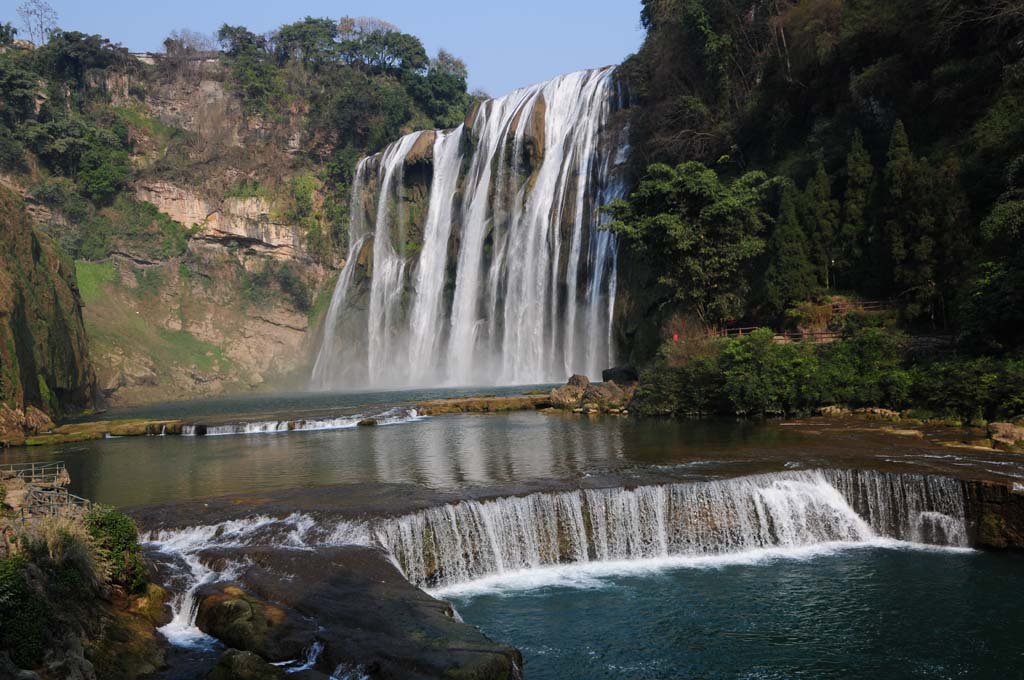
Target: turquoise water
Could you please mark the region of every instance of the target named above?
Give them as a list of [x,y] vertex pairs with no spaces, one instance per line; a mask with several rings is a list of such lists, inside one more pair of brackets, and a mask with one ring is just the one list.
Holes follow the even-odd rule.
[[490,636],[520,647],[525,659],[525,676],[532,680],[665,679],[781,679],[1024,678],[1024,556],[929,550],[857,548],[795,559],[773,559],[696,568],[678,568],[635,574],[643,565],[633,565],[617,575],[588,576],[572,566],[549,576],[536,575],[513,586],[492,585],[486,592],[448,596],[464,619]]

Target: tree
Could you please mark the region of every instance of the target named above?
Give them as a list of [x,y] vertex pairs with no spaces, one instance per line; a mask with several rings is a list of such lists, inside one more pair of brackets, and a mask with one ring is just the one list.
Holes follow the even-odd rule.
[[265,36],[255,34],[244,27],[224,24],[218,31],[217,37],[224,49],[226,61],[231,72],[233,81],[247,113],[254,113],[265,109],[275,98],[279,87],[268,50],[270,46]]
[[842,223],[840,229],[840,251],[836,265],[837,275],[848,285],[854,283],[855,274],[862,263],[870,231],[867,213],[869,200],[872,190],[874,171],[870,156],[864,146],[862,134],[859,129],[854,131],[850,150],[846,161],[847,183],[844,198]]
[[37,46],[45,44],[49,39],[51,34],[57,29],[58,15],[49,3],[44,0],[26,0],[16,10],[24,26],[29,37]]
[[17,29],[8,22],[0,23],[0,46],[4,46],[11,45],[13,42],[17,33]]
[[815,176],[809,180],[804,193],[805,217],[805,228],[809,241],[809,253],[814,264],[819,282],[827,288],[831,287],[831,266],[835,257],[836,235],[839,225],[839,202],[833,198],[830,179],[823,164],[820,160]]
[[807,299],[815,286],[814,268],[808,255],[807,238],[797,216],[797,190],[788,181],[783,190],[780,205],[780,213],[768,243],[769,264],[765,274],[765,300],[778,317],[795,302]]
[[336,57],[337,49],[338,27],[334,21],[324,18],[315,18],[307,16],[304,20],[283,26],[277,31],[275,45],[278,62],[283,64],[291,59],[298,60],[305,66],[315,68]]
[[198,63],[202,58],[215,50],[216,42],[212,36],[186,29],[172,31],[163,42],[164,50],[164,55],[159,63],[160,67],[169,71],[173,76],[182,77],[193,74],[198,67]]
[[99,35],[90,35],[75,31],[65,31],[55,30],[51,35],[48,43],[39,50],[40,57],[50,74],[54,77],[68,83],[73,83],[80,88],[84,86],[86,72],[95,69],[106,69],[116,65],[126,66],[134,63],[126,49]]
[[979,262],[973,267],[967,284],[961,292],[960,307],[960,319],[968,341],[977,348],[987,350],[1005,350],[1024,343],[1024,156],[1019,156],[1007,167],[1007,189],[982,223],[982,255]]
[[715,171],[700,163],[691,161],[674,168],[664,164],[650,165],[645,178],[628,198],[614,201],[605,209],[613,216],[608,228],[621,237],[632,252],[661,274],[658,282],[665,288],[664,303],[678,303],[692,310],[707,328],[742,314],[749,285],[749,263],[764,250],[764,242],[759,236],[765,221],[761,206],[768,183],[767,176],[759,172],[747,173],[729,185],[723,184]]
[[911,303],[909,311],[912,317],[924,310],[924,306],[930,304],[936,293],[936,254],[935,219],[929,207],[927,198],[932,190],[932,169],[925,159],[920,161],[914,158],[905,129],[901,121],[897,121],[892,132],[883,179],[881,214],[881,228],[888,251],[884,253],[892,279],[887,284],[895,286],[895,292]]
[[465,82],[468,77],[468,71],[465,62],[443,49],[440,49],[436,57],[432,59],[429,68],[429,73],[451,77]]

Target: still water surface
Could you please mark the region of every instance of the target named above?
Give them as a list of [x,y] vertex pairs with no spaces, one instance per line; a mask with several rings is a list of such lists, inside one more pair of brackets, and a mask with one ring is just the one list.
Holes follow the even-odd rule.
[[[828,467],[869,467],[952,474],[969,467],[996,478],[1024,481],[1024,459],[997,453],[977,453],[935,448],[918,439],[865,433],[846,433],[822,437],[776,423],[725,421],[675,421],[518,412],[493,415],[476,414],[423,418],[379,427],[201,437],[129,437],[0,452],[0,463],[63,460],[69,468],[72,492],[101,502],[125,506],[343,484],[389,483],[408,484],[443,491],[510,485],[525,481],[554,480],[575,484],[602,475],[633,477],[644,483],[697,480],[774,470]],[[472,389],[345,394],[266,395],[182,403],[111,413],[115,417],[184,418],[210,424],[377,413],[393,406],[408,406],[422,399],[470,394]],[[523,387],[489,390],[497,394],[523,391]]]

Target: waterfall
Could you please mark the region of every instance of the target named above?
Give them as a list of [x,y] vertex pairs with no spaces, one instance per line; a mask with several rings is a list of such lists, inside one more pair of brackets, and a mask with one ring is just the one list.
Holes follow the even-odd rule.
[[621,103],[611,67],[565,75],[479,104],[462,125],[451,131],[418,132],[407,135],[357,166],[352,190],[348,256],[333,293],[310,383],[317,388],[536,383],[561,381],[574,372],[596,376],[615,361],[612,334],[617,262],[615,236],[601,229],[601,206],[623,194],[622,169],[626,160],[625,129],[612,123]]
[[567,491],[446,504],[400,516],[354,519],[297,513],[281,518],[254,516],[210,525],[158,531],[143,537],[143,542],[164,573],[171,573],[173,621],[159,630],[174,644],[184,646],[206,645],[211,640],[194,626],[201,586],[243,577],[246,558],[235,556],[214,568],[206,558],[222,549],[271,547],[291,551],[346,546],[378,546],[386,550],[412,584],[441,589],[490,576],[562,564],[588,564],[587,568],[617,565],[622,562],[674,557],[711,557],[808,548],[824,545],[891,545],[895,541],[966,548],[969,543],[963,483],[953,478],[868,471],[824,470],[774,473],[705,482]]
[[375,529],[376,538],[392,555],[409,580],[420,586],[443,587],[490,575],[565,563],[635,560],[675,556],[710,556],[772,548],[797,548],[832,542],[865,543],[884,537],[914,542],[958,546],[968,545],[962,488],[958,481],[946,478],[864,472],[814,471],[770,474],[728,480],[686,484],[546,493],[484,501],[466,501],[421,511],[380,523]]

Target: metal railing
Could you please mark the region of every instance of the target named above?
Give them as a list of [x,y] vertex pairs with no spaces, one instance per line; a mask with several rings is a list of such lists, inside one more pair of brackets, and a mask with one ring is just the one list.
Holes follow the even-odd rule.
[[16,477],[31,485],[45,485],[54,486],[66,473],[66,468],[63,461],[42,463],[38,462],[0,465],[0,477]]
[[21,520],[25,521],[34,516],[64,516],[81,512],[86,512],[92,508],[92,502],[88,499],[69,493],[66,489],[61,488],[52,490],[30,487],[25,503],[20,510],[19,516]]

